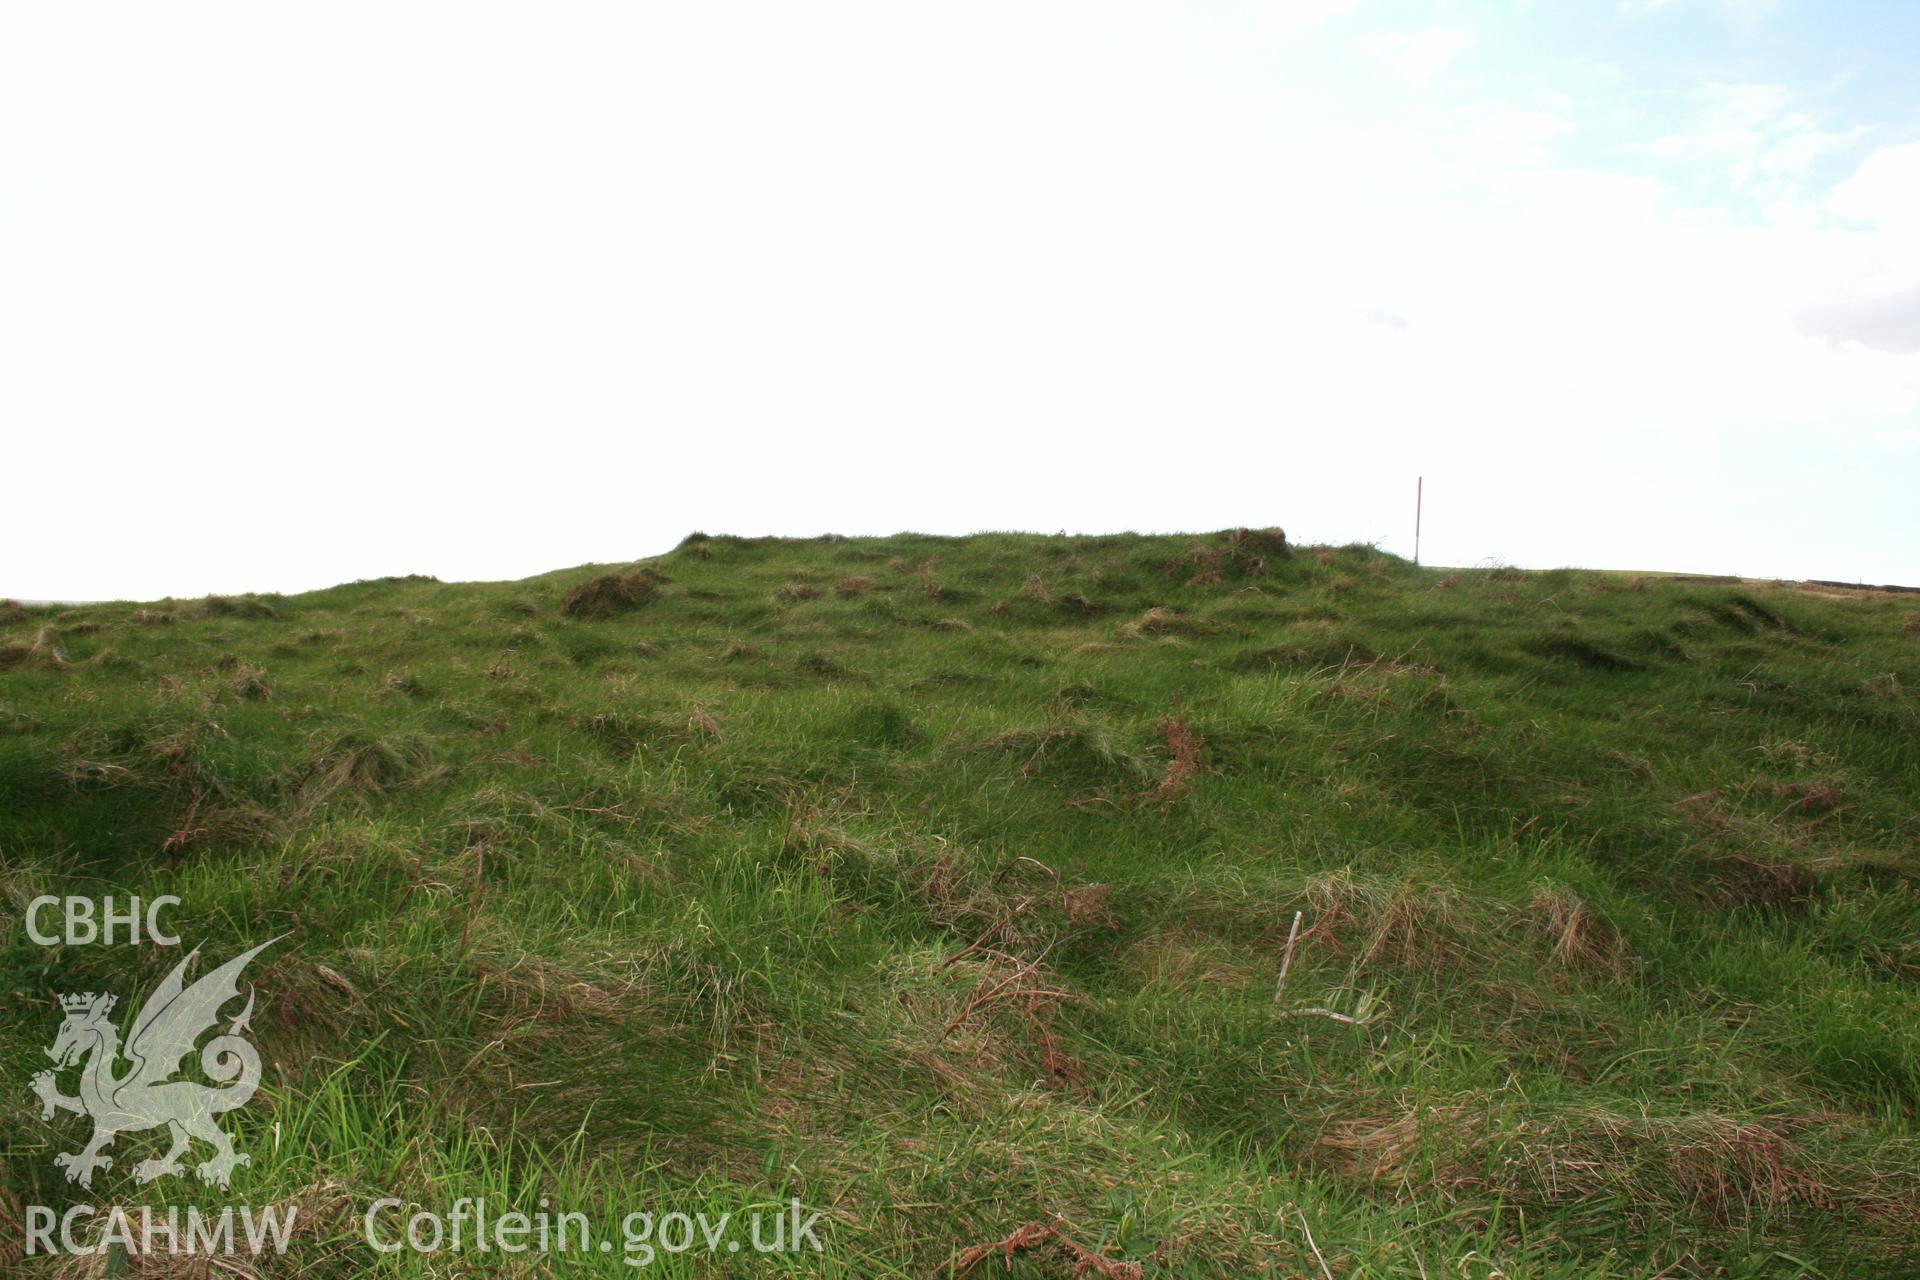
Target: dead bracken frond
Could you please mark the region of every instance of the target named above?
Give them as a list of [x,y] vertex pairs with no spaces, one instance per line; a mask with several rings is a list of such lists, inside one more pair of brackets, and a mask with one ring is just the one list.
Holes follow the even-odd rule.
[[1164,772],[1152,795],[1155,800],[1163,804],[1168,804],[1186,794],[1195,778],[1205,771],[1201,756],[1205,743],[1192,728],[1185,713],[1176,706],[1175,712],[1161,722],[1159,728],[1164,738],[1169,758]]
[[1028,1222],[1001,1239],[974,1245],[960,1252],[954,1259],[955,1274],[966,1275],[984,1260],[999,1254],[1007,1270],[1011,1271],[1015,1254],[1053,1243],[1065,1256],[1069,1275],[1076,1278],[1094,1275],[1106,1280],[1140,1280],[1145,1274],[1140,1264],[1129,1261],[1117,1261],[1086,1248],[1065,1233],[1061,1219],[1056,1216],[1052,1223]]
[[1027,961],[979,941],[942,964],[945,969],[964,959],[981,974],[960,1012],[946,1026],[939,1038],[944,1040],[972,1020],[989,1018],[994,1011],[1010,1011],[1030,1036],[1041,1070],[1050,1081],[1077,1089],[1086,1082],[1085,1064],[1062,1050],[1052,1030],[1057,1009],[1063,1003],[1082,1002],[1084,998],[1062,986],[1061,980],[1043,968],[1046,951]]

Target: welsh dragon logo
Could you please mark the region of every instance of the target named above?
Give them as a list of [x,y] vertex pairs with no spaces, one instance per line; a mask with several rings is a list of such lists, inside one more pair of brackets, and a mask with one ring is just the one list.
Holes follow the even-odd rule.
[[[142,1160],[133,1171],[139,1184],[183,1172],[182,1158],[196,1138],[215,1148],[213,1156],[195,1167],[201,1182],[227,1188],[233,1169],[250,1163],[215,1122],[215,1117],[243,1106],[255,1094],[262,1074],[259,1054],[245,1038],[254,1003],[251,986],[244,1009],[200,1051],[201,1070],[216,1086],[174,1078],[202,1035],[217,1025],[221,1008],[237,998],[240,973],[272,940],[245,953],[187,985],[184,973],[199,953],[197,948],[176,966],[146,1000],[128,1030],[124,1048],[118,1027],[107,1018],[117,1000],[112,994],[73,994],[60,998],[65,1017],[48,1054],[57,1067],[34,1075],[31,1087],[42,1102],[44,1120],[61,1110],[92,1117],[93,1137],[81,1151],[54,1157],[70,1181],[89,1188],[94,1172],[112,1167],[112,1158],[102,1153],[118,1134],[168,1127],[172,1145],[162,1158]],[[84,1061],[76,1097],[60,1094],[55,1074]],[[115,1074],[122,1056],[129,1065],[123,1073]]]

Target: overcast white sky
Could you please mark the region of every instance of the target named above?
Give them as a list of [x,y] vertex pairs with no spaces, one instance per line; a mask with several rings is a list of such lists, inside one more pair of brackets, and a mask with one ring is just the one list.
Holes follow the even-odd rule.
[[1920,5],[1824,0],[1308,0],[613,4],[0,4],[0,596],[77,599],[309,588],[387,572],[495,579],[661,552],[687,533],[1183,529],[1278,523],[1301,541],[1371,540],[1410,553],[1415,475],[1427,476],[1426,560],[1692,570],[1920,583]]

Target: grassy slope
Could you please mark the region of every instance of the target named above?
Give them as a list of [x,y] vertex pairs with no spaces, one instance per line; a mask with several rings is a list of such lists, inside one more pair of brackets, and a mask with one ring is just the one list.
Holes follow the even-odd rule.
[[[794,1195],[832,1210],[825,1254],[795,1269],[846,1276],[946,1274],[962,1250],[1055,1215],[1078,1244],[1159,1275],[1320,1274],[1307,1229],[1335,1276],[1916,1275],[1920,1076],[1920,619],[1913,602],[1584,574],[1427,571],[1361,547],[1266,554],[1226,538],[901,537],[876,540],[693,539],[647,566],[661,584],[632,611],[582,620],[558,607],[591,568],[511,584],[361,583],[296,597],[0,614],[0,971],[12,1017],[0,1035],[3,1186],[24,1202],[68,1201],[49,1156],[81,1136],[73,1117],[45,1124],[24,1086],[55,1026],[57,992],[152,983],[175,958],[155,949],[33,948],[16,917],[36,892],[177,892],[181,932],[222,956],[281,931],[255,1023],[274,1087],[234,1119],[255,1164],[235,1179],[237,1202],[295,1199],[310,1210],[300,1274],[355,1275],[368,1259],[333,1206],[392,1192],[443,1207],[458,1193],[601,1210],[725,1207]],[[1015,1274],[1066,1275],[1066,1247],[1044,1241],[1021,1255]],[[1275,980],[1296,911],[1301,934],[1280,1001]],[[148,1139],[122,1138],[110,1196]],[[566,1273],[628,1275],[615,1254]],[[651,1273],[693,1273],[692,1257],[658,1260]],[[222,1201],[166,1182],[162,1197]]]

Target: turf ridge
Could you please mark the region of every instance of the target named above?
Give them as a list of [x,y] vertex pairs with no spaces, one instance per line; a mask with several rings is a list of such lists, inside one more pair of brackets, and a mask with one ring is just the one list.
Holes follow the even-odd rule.
[[[482,1194],[497,1206],[730,1213],[796,1199],[824,1215],[818,1255],[657,1254],[643,1274],[1617,1277],[1920,1275],[1920,820],[1920,610],[1901,595],[1593,572],[1423,569],[1368,547],[1291,547],[1276,530],[1174,536],[758,539],[693,535],[666,556],[494,584],[389,578],[300,595],[0,609],[0,962],[12,1016],[0,1036],[0,1219],[31,1205],[242,1202],[301,1206],[294,1250],[245,1263],[255,1275],[637,1274],[621,1257],[375,1256],[360,1242],[358,1211],[379,1195],[431,1206]],[[255,978],[266,1087],[227,1123],[251,1158],[225,1197],[178,1178],[135,1188],[127,1173],[153,1140],[121,1137],[115,1167],[83,1197],[51,1163],[85,1133],[27,1092],[68,991],[150,988],[178,957],[156,948],[36,947],[19,918],[35,896],[179,895],[172,927],[213,957],[286,933]],[[19,1262],[17,1221],[0,1233],[0,1262],[31,1274],[106,1274],[112,1259]]]

